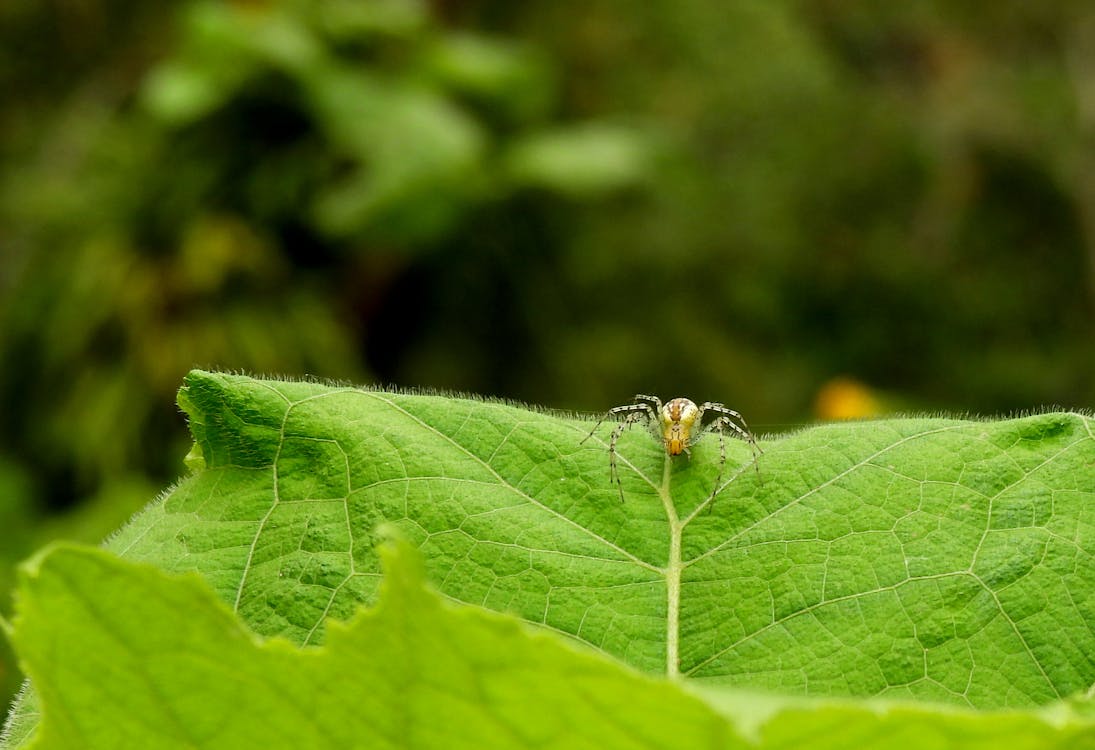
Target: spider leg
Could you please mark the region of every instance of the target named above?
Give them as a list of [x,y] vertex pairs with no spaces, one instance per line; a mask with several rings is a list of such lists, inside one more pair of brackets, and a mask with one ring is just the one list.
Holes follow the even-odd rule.
[[[714,499],[720,487],[726,460],[726,453],[725,430],[729,429],[734,434],[749,444],[753,455],[753,465],[759,480],[760,476],[758,458],[758,452],[763,452],[756,443],[755,438],[749,430],[744,420],[738,412],[727,408],[720,404],[706,403],[700,409],[714,411],[719,415],[710,423],[708,429],[718,431],[720,443],[720,458],[719,469],[714,488],[707,501],[707,513],[711,512]],[[741,424],[734,421],[735,417]]]
[[721,422],[732,430],[741,438],[750,444],[755,458],[758,453],[763,454],[763,452],[756,443],[755,439],[744,418],[740,413],[716,402],[705,402],[701,407],[701,420],[705,412],[711,411],[720,415],[710,423],[712,427]]
[[656,396],[641,394],[636,394],[634,397],[635,405],[643,405],[648,407],[652,407],[652,411],[654,415],[662,410],[663,404],[660,398]]
[[650,403],[643,402],[639,398],[646,398],[652,400],[660,405],[660,401],[655,397],[637,397],[637,402],[611,408],[600,418],[588,435],[579,442],[579,446],[589,439],[606,419],[624,415],[609,437],[609,446],[610,480],[616,482],[622,503],[625,501],[616,461],[617,453],[616,449],[617,443],[624,430],[629,428],[637,422],[644,420],[650,421],[656,418],[656,412]]
[[582,445],[590,438],[591,438],[607,417],[607,414],[601,416],[596,423],[590,432],[580,441],[578,445]]
[[719,402],[712,402],[708,401],[703,403],[700,407],[701,411],[712,411],[738,419],[740,421],[744,422],[744,421],[740,413],[727,407],[723,404]]
[[720,450],[720,457],[717,476],[713,487],[712,492],[707,501],[708,509],[707,509],[710,514],[715,496],[719,490],[726,462],[726,446],[725,435],[722,429],[718,427],[718,431]]
[[591,437],[606,419],[622,414],[641,413],[651,414],[649,405],[643,404],[629,404],[611,408],[603,414],[586,437],[579,442],[580,446]]
[[645,411],[640,410],[630,412],[625,419],[621,421],[613,431],[610,438],[609,447],[610,479],[617,484],[620,497],[621,503],[625,502],[622,486],[618,471],[616,460],[617,453],[616,448],[617,442],[624,430],[630,428],[631,425],[647,416]]

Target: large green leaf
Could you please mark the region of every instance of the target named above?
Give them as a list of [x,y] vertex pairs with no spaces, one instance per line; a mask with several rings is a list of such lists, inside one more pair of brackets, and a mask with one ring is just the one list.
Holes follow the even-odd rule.
[[391,570],[384,607],[349,624],[330,627],[328,648],[304,652],[280,639],[258,644],[198,578],[171,580],[157,569],[126,563],[94,549],[62,548],[26,567],[14,640],[27,662],[47,710],[37,748],[209,748],[497,747],[503,745],[562,748],[616,746],[676,747],[674,732],[686,727],[690,738],[708,748],[724,730],[715,712],[670,686],[624,672],[604,660],[521,630],[518,621],[471,608],[451,609],[426,592],[407,561]]
[[1060,412],[996,422],[924,418],[829,425],[764,442],[757,472],[748,445],[730,440],[720,493],[708,504],[719,470],[719,440],[708,437],[686,458],[669,459],[653,436],[638,428],[625,432],[617,445],[625,503],[608,478],[607,425],[581,445],[593,422],[479,400],[385,392],[193,372],[179,396],[196,439],[195,471],[110,541],[109,549],[170,571],[199,571],[254,632],[302,644],[324,643],[328,618],[348,619],[359,604],[375,602],[379,585],[378,534],[395,533],[419,546],[431,584],[451,599],[507,612],[587,644],[646,673],[687,676],[692,684],[726,685],[804,695],[930,699],[990,710],[1041,705],[1090,688],[1095,679],[1095,446],[1089,417]]
[[647,678],[598,655],[577,650],[549,633],[536,633],[516,619],[468,606],[450,606],[424,588],[407,552],[386,555],[386,578],[378,608],[345,624],[332,623],[324,648],[302,650],[280,639],[257,641],[197,577],[173,578],[155,568],[125,562],[99,550],[61,547],[24,567],[20,590],[20,612],[13,635],[47,707],[35,750],[278,748],[597,748],[841,748],[960,747],[969,748],[1091,748],[1095,739],[1095,718],[1082,702],[1029,713],[948,711],[910,705],[771,698],[713,691],[693,695],[679,684]]

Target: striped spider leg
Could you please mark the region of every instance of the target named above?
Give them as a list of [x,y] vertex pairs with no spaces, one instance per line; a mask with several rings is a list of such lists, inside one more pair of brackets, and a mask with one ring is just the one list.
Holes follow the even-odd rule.
[[607,418],[623,417],[613,431],[609,441],[610,478],[617,484],[621,502],[625,502],[616,462],[616,448],[617,442],[623,431],[638,422],[643,421],[650,425],[658,419],[658,414],[662,408],[662,403],[657,397],[639,394],[635,395],[635,403],[623,405],[611,408],[601,417],[590,432],[579,444],[580,445],[590,438]]
[[758,455],[763,452],[758,446],[754,437],[740,413],[716,402],[706,402],[698,407],[701,421],[707,413],[714,413],[718,415],[703,428],[703,432],[715,431],[719,434],[720,450],[720,460],[717,478],[711,494],[706,501],[709,513],[713,505],[713,501],[720,488],[726,460],[726,451],[725,432],[728,430],[741,439],[749,443],[753,457],[753,464],[759,479],[760,475],[758,460]]

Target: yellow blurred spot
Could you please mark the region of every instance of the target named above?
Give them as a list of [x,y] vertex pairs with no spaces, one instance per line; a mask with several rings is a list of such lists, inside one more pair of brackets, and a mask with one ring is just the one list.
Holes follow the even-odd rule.
[[821,387],[815,400],[815,414],[822,419],[852,419],[878,415],[883,409],[880,401],[869,387],[854,379],[846,377],[837,377],[830,380]]

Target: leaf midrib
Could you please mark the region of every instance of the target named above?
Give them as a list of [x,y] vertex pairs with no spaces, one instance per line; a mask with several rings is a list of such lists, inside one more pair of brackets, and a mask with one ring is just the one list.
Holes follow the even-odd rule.
[[666,639],[666,674],[669,679],[677,679],[680,675],[679,641],[680,635],[680,619],[681,575],[683,568],[681,559],[683,530],[689,519],[682,523],[677,513],[670,490],[671,470],[671,458],[667,453],[663,461],[663,478],[658,490],[667,517],[670,539],[667,564],[663,572],[666,582],[667,608]]

